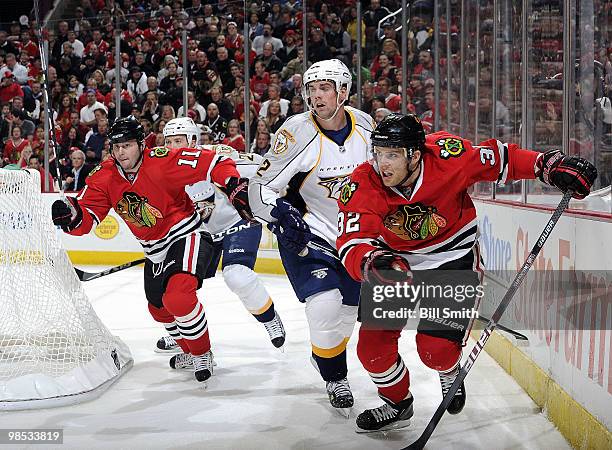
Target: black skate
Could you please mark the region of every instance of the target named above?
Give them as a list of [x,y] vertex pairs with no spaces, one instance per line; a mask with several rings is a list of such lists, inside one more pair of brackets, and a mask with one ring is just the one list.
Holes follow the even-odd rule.
[[380,431],[392,430],[404,428],[410,425],[410,420],[413,415],[413,397],[403,400],[397,404],[393,404],[387,401],[380,407],[372,409],[368,409],[363,412],[357,417],[356,422],[357,427],[355,431],[358,433],[366,433]]
[[[462,382],[461,386],[455,394],[451,402],[447,408],[447,412],[454,415],[460,413],[464,407],[466,399],[466,392],[464,382]],[[442,390],[442,395],[445,396],[456,378],[461,368],[459,364],[448,372],[439,372],[439,374]]]
[[212,376],[213,372],[213,355],[211,351],[209,351],[204,354],[199,356],[192,356],[192,360],[194,369],[194,373],[195,377],[198,382],[204,382]]
[[182,369],[185,370],[193,370],[193,366],[192,355],[188,353],[181,353],[176,355],[172,356],[169,362],[171,368],[178,370]]
[[283,351],[283,347],[285,340],[286,333],[282,322],[277,312],[275,310],[275,316],[271,321],[263,323],[274,347],[278,348]]
[[170,336],[163,336],[158,340],[156,345],[155,352],[160,353],[177,353],[182,351],[180,347],[176,342],[174,338]]
[[328,381],[326,384],[326,388],[329,398],[331,406],[337,410],[342,416],[348,418],[350,414],[350,408],[353,406],[354,402],[353,396],[347,378],[336,381]]

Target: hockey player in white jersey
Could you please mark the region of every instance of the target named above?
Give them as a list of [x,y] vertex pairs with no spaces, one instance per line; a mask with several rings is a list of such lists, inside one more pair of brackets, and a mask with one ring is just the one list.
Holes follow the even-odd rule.
[[310,111],[291,116],[277,132],[275,141],[256,174],[249,182],[249,203],[255,218],[267,224],[277,234],[281,259],[298,299],[305,304],[312,348],[312,360],[326,384],[327,392],[332,406],[348,416],[348,410],[353,404],[353,398],[347,378],[346,345],[356,323],[360,285],[352,279],[338,260],[323,252],[306,246],[311,240],[335,253],[338,212],[337,199],[352,186],[346,185],[350,174],[359,165],[367,160],[373,123],[371,117],[356,109],[346,106],[352,82],[349,70],[340,60],[332,59],[313,64],[304,74],[303,96]]
[[[206,278],[214,277],[222,256],[222,271],[225,283],[239,298],[255,319],[263,324],[273,345],[281,350],[285,340],[285,330],[269,294],[253,269],[256,259],[262,231],[260,225],[243,220],[224,194],[210,182],[200,182],[186,187],[186,191],[194,203],[203,220],[202,228],[212,234],[214,239],[214,250]],[[199,129],[191,118],[182,117],[170,120],[163,130],[166,147],[171,148],[198,147]],[[222,145],[214,145],[210,147],[217,152],[233,159],[241,176],[247,178],[253,175],[263,159],[260,155],[250,154],[240,154],[230,146]],[[158,339],[156,351],[161,352],[181,351],[175,340],[177,331],[169,329],[169,335]],[[190,359],[188,354],[179,354],[171,359],[172,368],[189,368]]]

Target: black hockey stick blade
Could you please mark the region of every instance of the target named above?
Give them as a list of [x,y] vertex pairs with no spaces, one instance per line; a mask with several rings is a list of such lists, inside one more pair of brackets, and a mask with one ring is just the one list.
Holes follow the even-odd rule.
[[428,441],[460,386],[478,357],[513,297],[551,233],[560,217],[568,206],[573,193],[568,190],[564,195],[533,247],[526,260],[514,279],[511,285],[493,314],[489,322],[485,327],[456,378],[439,405],[431,419],[418,439],[401,450],[410,450],[423,449],[425,445]]
[[88,281],[102,277],[135,266],[145,263],[145,258],[136,260],[118,266],[112,267],[103,271],[99,272],[86,272],[82,270],[75,267],[74,269],[80,281]]
[[[500,324],[497,324],[496,327],[500,329],[500,330],[512,335],[515,339],[528,341],[528,339],[525,335],[504,326]],[[489,323],[490,321],[491,320],[479,314],[478,316],[478,320],[485,323]]]

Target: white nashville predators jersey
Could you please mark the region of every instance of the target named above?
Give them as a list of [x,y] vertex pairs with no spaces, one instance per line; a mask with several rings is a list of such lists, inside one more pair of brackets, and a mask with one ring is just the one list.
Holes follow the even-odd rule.
[[344,107],[352,129],[342,145],[337,144],[326,136],[315,121],[311,113],[307,112],[290,117],[277,132],[274,144],[264,156],[264,160],[249,184],[249,202],[256,219],[265,222],[273,222],[277,220],[270,215],[278,197],[286,195],[291,202],[305,213],[304,218],[313,233],[335,246],[337,231],[338,209],[337,200],[343,187],[347,182],[349,176],[356,167],[367,160],[371,143],[370,136],[373,129],[373,121],[369,115],[351,107]]
[[[192,185],[186,186],[185,190],[194,203],[203,220],[202,225],[202,229],[212,234],[218,233],[226,230],[234,225],[242,219],[229,201],[228,197],[219,188],[209,181],[201,181]],[[251,178],[254,174],[263,160],[263,156],[248,153],[244,154],[239,154],[235,151],[229,155],[236,163],[237,170],[243,178]]]

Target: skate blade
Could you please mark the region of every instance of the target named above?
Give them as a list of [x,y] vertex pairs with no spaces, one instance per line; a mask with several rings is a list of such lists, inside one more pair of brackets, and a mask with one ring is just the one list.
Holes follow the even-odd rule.
[[349,419],[352,408],[338,408],[332,407],[337,414],[346,419]]
[[183,350],[179,347],[175,348],[167,350],[156,348],[154,350],[155,353],[164,354],[170,354],[181,353],[182,351]]
[[388,425],[376,430],[366,430],[362,429],[357,426],[355,428],[355,432],[359,434],[366,434],[379,432],[394,431],[403,429],[411,425],[410,418],[405,420],[396,422]]

